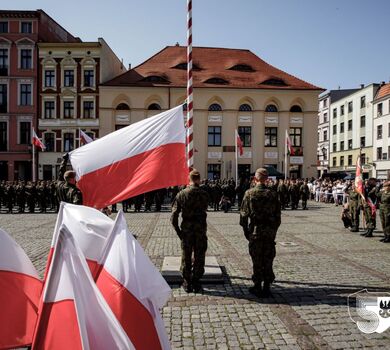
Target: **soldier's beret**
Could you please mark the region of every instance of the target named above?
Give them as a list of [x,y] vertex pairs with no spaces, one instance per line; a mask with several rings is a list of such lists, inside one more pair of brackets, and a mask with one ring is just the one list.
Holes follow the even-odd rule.
[[200,172],[198,170],[194,169],[190,172],[189,176],[190,175],[192,177],[200,177]]
[[64,174],[64,177],[65,179],[74,178],[76,177],[76,175],[75,171],[69,170],[70,171],[66,171]]
[[268,175],[268,171],[264,168],[258,168],[255,173],[255,175],[257,178],[262,177],[267,177]]

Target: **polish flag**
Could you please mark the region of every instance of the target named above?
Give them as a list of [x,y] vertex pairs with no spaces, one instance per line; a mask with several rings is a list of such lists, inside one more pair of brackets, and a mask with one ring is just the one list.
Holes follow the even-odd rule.
[[32,144],[37,147],[39,147],[43,152],[46,148],[46,147],[43,143],[38,137],[34,129],[32,131]]
[[289,135],[287,129],[286,132],[286,139],[287,151],[288,155],[294,156],[295,155],[295,151],[292,145],[292,143]]
[[236,140],[237,146],[239,150],[239,155],[242,156],[243,154],[243,143],[236,129]]
[[47,350],[51,349],[62,350],[79,350],[135,349],[134,347],[102,296],[93,280],[83,254],[66,226],[61,226],[53,258],[43,292],[43,301],[40,305],[38,320],[32,346],[33,350]]
[[183,119],[182,105],[116,131],[75,150],[70,153],[70,161],[77,175],[78,185],[83,194],[84,204],[97,208],[102,208],[129,198],[158,189],[173,186],[187,184],[188,170],[186,163],[186,156],[185,143],[186,135]]
[[102,268],[96,280],[96,284],[137,350],[145,350],[170,349],[170,345],[161,315],[160,310],[166,303],[172,293],[170,288],[137,241],[129,231],[122,210],[117,216],[112,234],[107,240],[107,244],[101,264]]
[[363,174],[361,162],[361,158],[362,157],[358,156],[356,164],[355,186],[355,188],[356,192],[360,194],[364,200],[365,203],[364,195],[363,176]]
[[83,131],[80,129],[79,128],[80,140],[84,143],[82,144],[87,144],[93,141],[95,141]]
[[0,349],[5,349],[23,347],[31,344],[35,325],[36,324],[39,301],[42,289],[42,283],[33,265],[22,248],[4,231],[0,229],[0,333]]

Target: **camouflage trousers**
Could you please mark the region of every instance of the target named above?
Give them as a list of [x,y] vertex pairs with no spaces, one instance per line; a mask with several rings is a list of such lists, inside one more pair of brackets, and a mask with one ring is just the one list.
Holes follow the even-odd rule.
[[262,282],[271,283],[275,280],[275,276],[273,270],[273,261],[275,257],[276,253],[275,244],[275,240],[274,242],[276,232],[269,232],[265,233],[258,233],[250,237],[249,244],[249,252],[252,259],[253,265],[253,272],[252,279],[255,285],[256,286],[260,286]]
[[360,207],[351,201],[350,204],[349,210],[350,212],[352,223],[352,228],[360,229],[359,228],[359,223],[360,211]]
[[[196,283],[200,280],[204,273],[206,250],[207,252],[207,240],[206,229],[201,231],[183,231],[182,229],[183,237],[181,243],[182,251],[181,270],[184,280],[188,283]],[[195,257],[192,261],[192,254]]]
[[385,238],[386,237],[390,237],[390,212],[384,210],[380,210],[380,218]]
[[366,221],[366,228],[369,229],[375,229],[376,225],[376,217],[373,217],[371,208],[369,205],[365,205],[364,208],[364,217]]

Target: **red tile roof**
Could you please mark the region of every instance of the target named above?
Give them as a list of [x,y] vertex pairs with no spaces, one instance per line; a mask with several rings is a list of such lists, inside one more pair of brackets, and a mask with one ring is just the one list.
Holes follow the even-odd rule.
[[[291,75],[270,65],[248,50],[219,48],[193,47],[193,62],[196,67],[193,73],[193,79],[194,87],[216,87],[262,89],[284,89],[324,90],[320,88]],[[186,47],[180,46],[168,46],[138,66],[126,72],[103,84],[105,86],[158,86],[185,87],[187,82],[186,73]],[[231,69],[238,65],[242,66],[235,67],[241,70]]]
[[377,92],[376,97],[375,95],[375,100],[381,99],[382,98],[388,95],[390,95],[390,83],[388,83],[381,86],[380,87]]

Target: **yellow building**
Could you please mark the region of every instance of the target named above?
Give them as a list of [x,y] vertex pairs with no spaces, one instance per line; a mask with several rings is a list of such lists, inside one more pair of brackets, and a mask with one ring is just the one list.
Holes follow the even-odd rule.
[[[235,129],[237,129],[244,144],[244,153],[239,159],[239,174],[249,174],[262,165],[270,165],[276,168],[279,172],[284,173],[285,133],[287,129],[297,153],[289,161],[289,175],[293,177],[307,177],[316,176],[316,167],[318,96],[323,90],[284,72],[268,64],[248,50],[194,47],[193,51],[194,67],[194,141],[195,155],[194,164],[204,177],[213,178],[229,178],[235,175]],[[112,131],[183,103],[186,97],[186,47],[172,46],[164,49],[140,65],[100,86],[100,136],[113,132]]]

